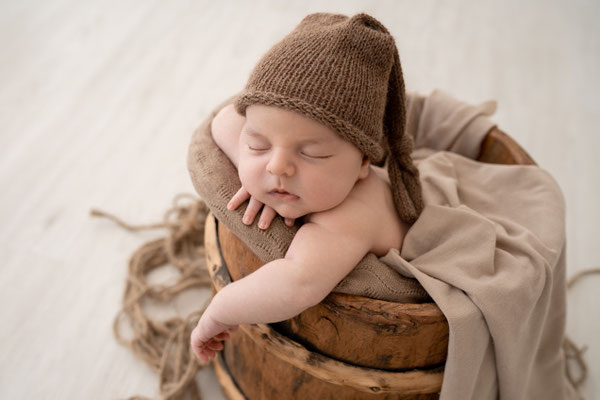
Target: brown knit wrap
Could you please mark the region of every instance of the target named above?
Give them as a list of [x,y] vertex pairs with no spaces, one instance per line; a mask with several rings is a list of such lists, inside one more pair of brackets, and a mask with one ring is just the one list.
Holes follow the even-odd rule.
[[423,207],[418,172],[410,156],[413,145],[411,135],[405,135],[405,89],[398,52],[393,37],[379,21],[366,14],[358,14],[350,18],[340,14],[317,13],[306,16],[295,29],[263,56],[253,71],[244,90],[235,103],[236,110],[243,115],[250,104],[260,104],[276,106],[300,113],[333,129],[356,146],[374,163],[380,163],[388,152],[382,144],[382,136],[386,136],[390,154],[388,168],[395,204],[401,219],[412,224],[418,217]]

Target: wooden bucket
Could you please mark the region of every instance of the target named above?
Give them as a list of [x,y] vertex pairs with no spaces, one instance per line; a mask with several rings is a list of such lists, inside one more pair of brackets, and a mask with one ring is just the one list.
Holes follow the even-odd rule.
[[[215,368],[220,384],[230,399],[402,399],[437,399],[441,387],[448,342],[448,323],[435,303],[403,304],[341,294],[332,293],[320,303],[288,321],[270,325],[242,325],[225,344],[224,352],[216,359]],[[211,217],[207,219],[205,234],[207,263],[215,290],[219,290],[232,280],[240,279],[260,267],[262,263],[249,249],[222,224]],[[483,141],[478,161],[507,164],[535,164],[530,156],[507,135],[497,129],[492,129]]]
[[[309,349],[279,332],[272,325],[241,325],[225,343],[223,353],[214,364],[222,388],[229,399],[405,399],[415,400],[436,399],[441,386],[443,367],[424,370],[390,371],[363,367],[340,361]],[[219,290],[232,281],[226,266],[226,253],[219,238],[227,236],[244,250],[242,254],[252,253],[237,238],[213,217],[208,216],[205,229],[205,247],[208,267],[215,291]],[[343,313],[347,307],[343,300],[354,301],[353,296],[331,294],[327,297],[343,297],[337,303],[342,313],[332,319],[333,324],[350,318]],[[447,324],[440,311],[434,304],[427,304],[425,308],[446,326],[444,334],[447,343]],[[410,309],[418,309],[418,305],[403,305],[395,303],[383,302],[391,306],[406,306]],[[381,310],[380,319],[391,321],[391,317]],[[381,302],[373,299],[365,299],[364,304],[367,308],[371,302]],[[365,324],[362,329],[366,331],[373,327]],[[312,308],[321,309],[322,303]],[[407,319],[411,312],[402,317]],[[350,315],[358,315],[357,310]]]

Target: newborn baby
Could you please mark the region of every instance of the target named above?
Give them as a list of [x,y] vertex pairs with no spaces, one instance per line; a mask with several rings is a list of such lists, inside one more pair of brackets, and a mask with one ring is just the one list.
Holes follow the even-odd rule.
[[[263,209],[258,225],[264,230],[278,213],[288,224],[303,216],[303,224],[296,234],[284,258],[269,262],[253,273],[225,287],[215,295],[192,333],[191,345],[198,358],[204,363],[222,349],[222,342],[238,324],[270,323],[288,319],[321,301],[369,252],[382,257],[392,248],[401,249],[404,235],[422,208],[417,171],[410,158],[411,140],[404,135],[404,89],[397,51],[391,36],[379,22],[363,13],[350,18],[333,14],[314,14],[305,18],[300,25],[261,60],[252,74],[244,92],[236,100],[235,105],[225,106],[212,121],[211,128],[214,140],[237,168],[242,187],[227,206],[232,209],[249,200],[243,223],[251,224],[258,212]],[[385,133],[392,159],[389,163],[391,182],[386,171],[370,163],[381,161],[386,151],[380,142]],[[329,63],[320,62],[317,58],[325,56]]]
[[[212,125],[213,138],[238,169],[243,187],[258,204],[258,208],[248,207],[245,217],[250,224],[262,202],[284,218],[293,219],[305,216],[304,223],[295,236],[285,258],[268,263],[252,274],[227,286],[216,295],[202,317],[194,333],[192,343],[199,357],[204,361],[220,348],[215,341],[220,333],[241,323],[269,323],[287,319],[320,302],[358,263],[369,251],[381,257],[392,248],[401,248],[403,237],[409,226],[400,220],[394,205],[387,173],[380,168],[372,166],[360,150],[327,127],[297,113],[272,106],[254,105],[248,107],[245,118],[236,113],[231,105],[224,108],[214,119]],[[236,208],[244,197],[239,191],[229,207]],[[261,222],[269,226],[271,212],[262,212]]]

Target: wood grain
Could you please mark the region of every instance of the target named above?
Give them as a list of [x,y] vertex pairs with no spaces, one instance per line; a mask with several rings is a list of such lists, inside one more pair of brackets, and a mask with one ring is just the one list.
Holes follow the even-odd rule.
[[482,142],[478,160],[483,162],[490,163],[510,165],[514,164],[525,165],[534,165],[536,164],[531,157],[517,142],[504,132],[494,126],[486,136]]

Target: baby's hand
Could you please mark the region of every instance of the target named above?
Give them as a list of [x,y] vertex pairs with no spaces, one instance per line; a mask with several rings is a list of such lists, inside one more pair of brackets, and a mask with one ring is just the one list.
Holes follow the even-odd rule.
[[[268,228],[273,220],[276,214],[275,210],[252,197],[242,186],[235,195],[231,199],[227,206],[229,210],[234,210],[249,199],[249,204],[243,216],[242,222],[247,225],[251,225],[261,208],[263,208],[258,224],[258,227],[263,230]],[[287,226],[293,226],[295,219],[289,218],[284,218],[284,221]]]
[[229,338],[230,332],[234,331],[238,327],[221,324],[209,318],[201,318],[196,327],[192,332],[190,340],[192,349],[198,358],[202,363],[206,363],[210,359],[215,359],[217,351],[221,351],[223,348],[223,341]]

